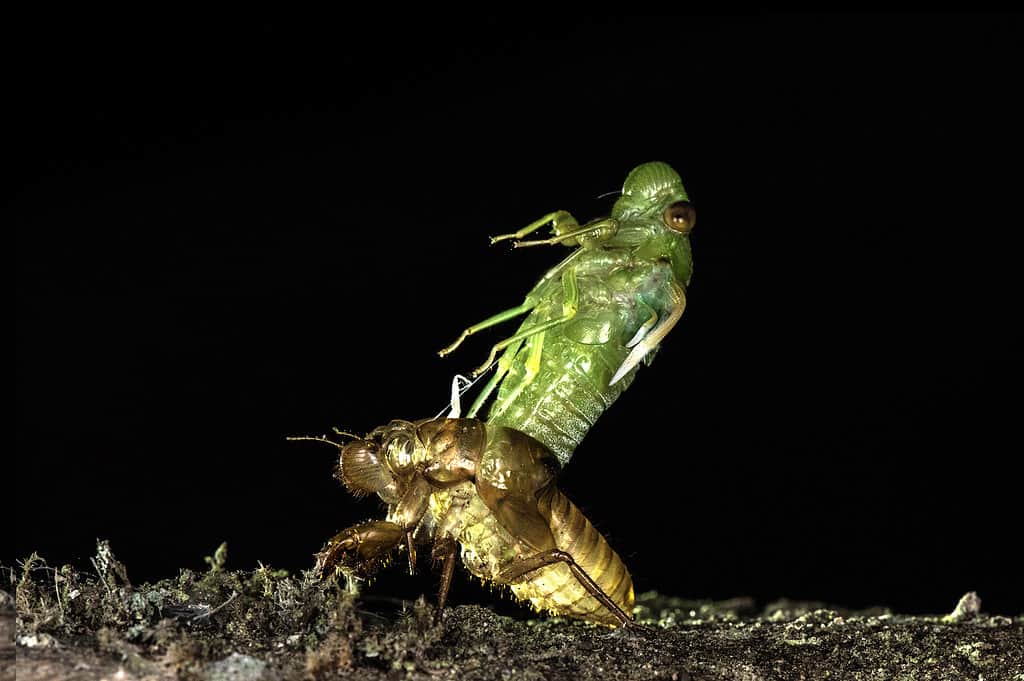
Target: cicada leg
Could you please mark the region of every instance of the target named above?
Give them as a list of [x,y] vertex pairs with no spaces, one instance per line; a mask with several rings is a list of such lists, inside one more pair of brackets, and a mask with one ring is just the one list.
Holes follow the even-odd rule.
[[500,312],[480,322],[465,329],[453,343],[438,352],[439,356],[443,357],[451,353],[461,345],[469,336],[524,314],[530,311],[536,306],[536,301],[528,300],[521,305]]
[[568,270],[570,265],[583,253],[583,249],[577,249],[571,253],[558,264],[545,274],[527,297],[523,304],[500,312],[470,327],[466,328],[452,344],[439,351],[439,356],[444,357],[458,348],[467,337],[531,311],[538,305],[538,299],[536,293],[544,288],[550,280]]
[[685,294],[682,288],[674,282],[671,288],[671,309],[668,315],[661,321],[634,346],[608,384],[613,386],[634,367],[638,364],[663,340],[682,317],[686,302]]
[[[514,242],[513,247],[517,248],[537,246],[562,244],[573,245],[579,244],[584,246],[588,243],[605,241],[617,232],[618,226],[618,221],[612,218],[607,218],[588,223],[582,227],[565,233],[559,233],[550,238],[526,241],[518,240]],[[576,243],[567,243],[575,239]]]
[[507,347],[499,359],[495,373],[491,377],[477,396],[467,414],[467,418],[475,418],[481,408],[500,382],[512,367],[514,360],[522,345],[522,340]]
[[638,303],[641,309],[647,309],[651,312],[648,317],[638,329],[634,335],[625,345],[626,348],[632,348],[643,340],[658,321],[658,316],[655,311],[642,303]]
[[527,386],[531,384],[539,373],[545,333],[542,332],[527,339],[527,356],[524,365],[524,374],[511,392],[502,398],[491,413],[492,417],[500,415],[519,395]]
[[513,239],[518,241],[546,225],[551,223],[556,234],[560,233],[567,228],[570,231],[578,227],[578,223],[572,215],[566,211],[560,210],[548,214],[533,222],[521,229],[513,233],[504,234],[489,238],[492,245],[501,241]]
[[491,350],[486,361],[471,372],[474,377],[478,376],[488,369],[495,360],[497,353],[512,345],[567,322],[574,317],[578,309],[579,301],[579,292],[574,269],[570,268],[565,270],[562,277],[563,293],[563,314],[558,318],[537,324],[514,335],[494,345]]
[[557,549],[549,549],[525,558],[521,559],[501,573],[497,581],[501,583],[510,584],[530,573],[552,564],[560,562],[567,564],[571,572],[585,590],[612,613],[615,618],[619,620],[620,626],[629,626],[635,624],[630,616],[622,610],[578,564],[570,553]]

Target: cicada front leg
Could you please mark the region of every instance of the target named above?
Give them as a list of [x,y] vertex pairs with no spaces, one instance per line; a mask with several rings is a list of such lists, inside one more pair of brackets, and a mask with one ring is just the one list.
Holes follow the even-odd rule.
[[605,241],[612,237],[618,230],[618,221],[610,217],[590,222],[579,228],[563,233],[557,233],[552,238],[526,241],[517,241],[513,243],[513,248],[519,248],[560,244],[570,246],[580,246],[588,248]]
[[632,349],[608,384],[614,385],[647,356],[663,340],[679,321],[683,314],[686,303],[685,293],[681,286],[673,281],[670,291],[670,304],[669,313],[654,326],[650,319],[642,325],[636,336],[630,341]]
[[491,237],[490,241],[492,245],[501,241],[510,240],[520,240],[548,224],[551,224],[553,232],[557,235],[571,232],[577,230],[579,225],[575,218],[567,211],[560,210],[545,215],[519,230],[513,233],[509,233]]
[[[580,226],[576,219],[566,211],[557,211],[546,215],[516,232],[491,237],[491,244],[506,240],[514,240],[513,247],[517,248],[559,244],[572,247],[579,246],[587,248],[607,240],[617,233],[619,222],[613,218],[602,218]],[[550,222],[552,228],[553,236],[547,239],[523,240],[527,236]]]

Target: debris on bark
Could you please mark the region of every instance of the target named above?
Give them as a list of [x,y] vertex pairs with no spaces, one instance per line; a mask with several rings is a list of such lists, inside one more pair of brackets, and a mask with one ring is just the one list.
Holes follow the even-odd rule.
[[950,616],[902,616],[878,609],[857,612],[818,603],[779,601],[762,608],[745,598],[715,602],[691,601],[650,593],[638,595],[635,615],[643,627],[614,629],[557,618],[512,618],[472,604],[452,608],[435,624],[433,608],[422,598],[394,612],[377,612],[334,580],[318,581],[308,572],[296,576],[261,565],[253,571],[225,570],[226,546],[218,550],[205,574],[182,569],[176,577],[134,586],[106,542],[99,542],[92,572],[81,573],[69,566],[51,567],[35,554],[10,573],[11,594],[0,590],[0,680],[18,679],[184,679],[202,681],[361,679],[672,679],[753,681],[763,679],[972,679],[1024,681],[1024,618],[984,615],[978,595],[967,593]]

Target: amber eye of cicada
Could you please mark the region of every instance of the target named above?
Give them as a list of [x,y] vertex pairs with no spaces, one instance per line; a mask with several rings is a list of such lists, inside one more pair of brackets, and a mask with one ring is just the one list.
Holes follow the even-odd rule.
[[682,233],[688,233],[693,227],[695,223],[695,210],[689,202],[685,201],[679,201],[666,208],[663,214],[663,221],[669,228]]
[[377,493],[389,484],[390,476],[381,462],[379,448],[376,443],[366,440],[355,440],[345,445],[342,451],[341,460],[340,479],[347,488],[356,494],[367,493]]

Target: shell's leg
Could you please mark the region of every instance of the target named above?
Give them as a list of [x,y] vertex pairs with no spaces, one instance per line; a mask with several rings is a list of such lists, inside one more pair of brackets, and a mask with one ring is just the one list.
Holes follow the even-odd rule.
[[496,354],[513,344],[565,323],[574,317],[578,309],[579,303],[579,291],[574,268],[569,268],[562,274],[563,296],[563,313],[560,317],[535,325],[516,334],[494,345],[491,350],[486,361],[471,372],[474,377],[478,376],[488,369],[495,360]]
[[574,576],[584,589],[610,611],[615,618],[619,620],[620,626],[630,626],[634,624],[632,618],[619,607],[603,590],[576,562],[572,555],[559,549],[549,549],[520,560],[502,572],[497,581],[508,584],[512,583],[534,571],[555,563],[561,562],[566,564]]
[[539,219],[531,223],[525,227],[513,233],[504,234],[493,237],[490,240],[492,245],[501,241],[513,239],[517,241],[541,228],[547,224],[551,223],[556,234],[565,231],[573,231],[578,227],[578,223],[568,211],[560,210],[545,215]]
[[[431,485],[423,475],[417,475],[412,480],[389,516],[389,520],[369,521],[352,526],[335,535],[318,554],[314,570],[321,577],[336,566],[355,565],[360,569],[371,567],[403,541],[411,541],[410,536],[420,522],[429,504]],[[413,562],[415,556],[409,556]]]
[[437,540],[434,545],[432,554],[434,559],[442,562],[441,584],[439,590],[437,608],[435,615],[435,623],[439,622],[446,603],[454,572],[457,544],[452,536],[447,534],[442,538]]
[[405,538],[408,556],[409,566],[409,572],[410,576],[415,575],[415,569],[417,557],[417,553],[414,538],[414,532],[408,529],[405,534]]
[[334,536],[316,556],[315,573],[321,576],[340,564],[344,564],[347,558],[354,556],[359,562],[366,563],[373,561],[385,555],[406,538],[406,531],[400,524],[384,521],[369,521],[348,528]]
[[471,380],[457,373],[453,378],[452,382],[449,409],[446,419],[461,418],[461,394],[473,384]]

